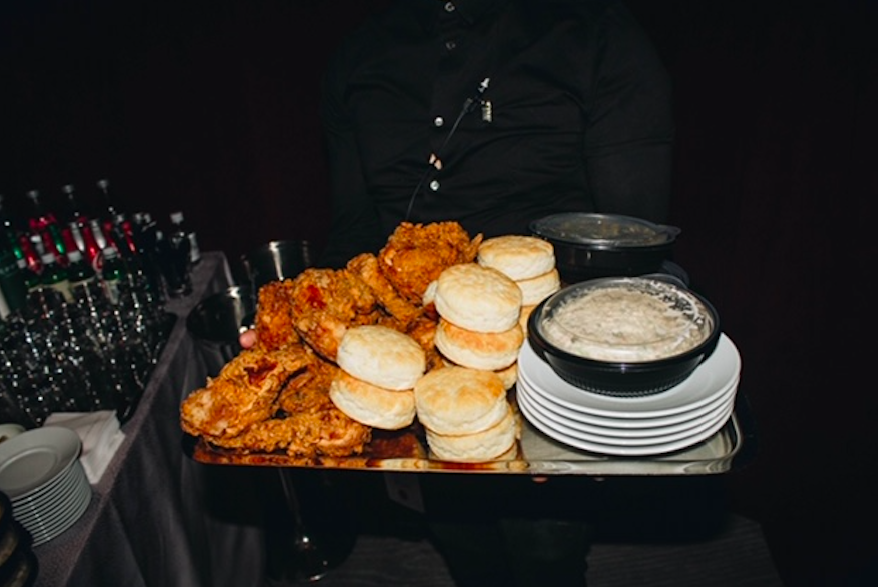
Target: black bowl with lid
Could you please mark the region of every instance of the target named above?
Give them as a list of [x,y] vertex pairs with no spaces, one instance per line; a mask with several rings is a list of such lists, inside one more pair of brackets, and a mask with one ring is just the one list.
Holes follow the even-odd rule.
[[718,313],[709,301],[670,278],[650,276],[603,278],[586,281],[566,286],[540,303],[528,317],[528,340],[534,350],[563,380],[585,391],[620,397],[638,397],[663,392],[684,381],[715,349],[721,332]]
[[664,261],[670,258],[674,243],[681,230],[677,227],[652,223],[646,220],[625,215],[576,212],[569,212],[550,215],[531,222],[530,227],[531,233],[552,243],[555,252],[556,264],[562,281],[569,284],[601,277],[626,276],[638,276],[660,271]]

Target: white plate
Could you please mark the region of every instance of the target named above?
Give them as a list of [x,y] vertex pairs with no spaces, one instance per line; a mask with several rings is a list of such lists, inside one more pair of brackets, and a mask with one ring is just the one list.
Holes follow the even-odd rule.
[[65,473],[59,476],[64,478],[63,483],[56,484],[54,490],[50,493],[46,493],[38,499],[30,499],[18,500],[13,506],[16,517],[22,524],[26,519],[48,515],[63,506],[69,499],[69,495],[74,493],[81,489],[83,483],[87,483],[87,477],[84,481],[85,474],[81,464],[76,460]]
[[623,447],[653,446],[666,444],[689,438],[712,426],[720,419],[726,419],[733,408],[733,402],[727,402],[714,412],[709,414],[690,428],[669,433],[646,437],[626,437],[610,436],[600,432],[585,430],[578,426],[560,421],[526,398],[519,398],[519,403],[525,403],[527,409],[542,420],[543,424],[551,427],[559,433],[587,442]]
[[58,535],[70,527],[84,512],[90,502],[92,495],[91,488],[80,463],[76,461],[72,466],[74,483],[67,491],[59,494],[58,498],[51,507],[35,510],[25,517],[16,516],[17,521],[32,535],[34,545],[40,544]]
[[68,511],[66,515],[58,519],[54,524],[43,528],[38,537],[34,537],[33,546],[37,546],[55,538],[67,530],[74,525],[88,508],[91,501],[91,490],[89,485],[78,494],[78,498]]
[[679,425],[684,425],[694,419],[714,410],[737,392],[739,378],[736,378],[709,403],[684,411],[665,416],[650,418],[624,418],[594,415],[582,410],[574,410],[561,403],[549,393],[534,386],[523,377],[519,377],[517,384],[517,389],[523,389],[530,399],[554,413],[575,421],[604,428],[619,430],[625,435],[649,435],[651,430]]
[[34,515],[40,515],[55,508],[58,502],[63,502],[66,495],[77,488],[79,481],[73,472],[73,467],[58,477],[64,480],[53,485],[53,490],[50,492],[44,492],[40,494],[39,498],[34,498],[18,499],[13,505],[13,510],[17,519],[22,522],[26,517]]
[[650,438],[663,437],[688,431],[710,420],[735,400],[736,387],[732,387],[716,401],[702,408],[684,413],[689,417],[668,423],[660,423],[649,427],[627,428],[595,422],[591,418],[584,419],[577,413],[560,409],[530,388],[526,381],[521,381],[517,389],[517,396],[525,399],[532,408],[551,421],[584,433],[614,438]]
[[611,444],[586,441],[566,434],[546,422],[528,408],[526,403],[518,403],[522,413],[531,424],[546,435],[563,444],[589,452],[617,456],[652,456],[669,453],[688,448],[710,437],[717,432],[724,426],[731,416],[733,407],[712,425],[688,437],[672,442],[643,446],[620,446]]
[[70,429],[52,426],[29,430],[0,444],[0,489],[12,500],[26,496],[49,483],[69,467],[72,462],[77,459],[81,448],[81,442],[77,434]]
[[681,413],[709,404],[729,388],[730,384],[739,377],[741,365],[739,352],[732,341],[723,332],[712,355],[695,369],[691,375],[679,384],[663,392],[647,396],[627,398],[595,394],[576,387],[560,378],[550,366],[538,356],[527,341],[522,345],[518,359],[519,377],[526,379],[529,384],[565,407],[598,416],[630,419],[663,417]]

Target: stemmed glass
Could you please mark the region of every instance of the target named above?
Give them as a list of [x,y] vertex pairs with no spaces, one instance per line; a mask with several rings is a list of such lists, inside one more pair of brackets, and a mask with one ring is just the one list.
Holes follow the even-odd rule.
[[321,471],[290,468],[278,468],[284,502],[289,521],[284,523],[278,537],[269,533],[269,538],[282,542],[269,549],[269,576],[284,581],[317,581],[342,562],[352,550],[356,537],[352,514]]

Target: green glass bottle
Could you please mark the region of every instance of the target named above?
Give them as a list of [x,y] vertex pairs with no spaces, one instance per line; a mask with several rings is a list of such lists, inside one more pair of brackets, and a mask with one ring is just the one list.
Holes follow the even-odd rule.
[[67,272],[71,287],[74,292],[77,287],[82,285],[94,282],[96,279],[96,273],[92,265],[87,261],[79,250],[74,249],[68,252],[68,263]]
[[67,272],[60,264],[53,253],[46,252],[41,258],[43,269],[40,275],[41,286],[50,287],[60,292],[66,302],[73,302],[73,297],[71,287]]
[[126,279],[126,268],[123,260],[119,255],[118,251],[113,246],[108,246],[102,251],[101,279],[107,299],[113,304],[119,304],[121,300],[123,285]]

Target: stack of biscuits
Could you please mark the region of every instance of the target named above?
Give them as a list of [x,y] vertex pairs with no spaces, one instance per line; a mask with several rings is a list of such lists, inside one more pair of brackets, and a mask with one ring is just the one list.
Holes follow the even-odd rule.
[[506,235],[488,239],[482,242],[478,250],[477,263],[482,266],[496,269],[514,281],[522,292],[522,305],[519,322],[526,333],[527,327],[527,320],[534,307],[547,297],[560,289],[560,278],[555,261],[554,249],[551,243],[537,237],[516,235]]
[[351,418],[374,428],[396,430],[406,427],[413,422],[416,414],[414,392],[415,383],[423,376],[426,369],[426,357],[423,348],[410,336],[388,327],[377,325],[365,325],[348,329],[342,337],[337,354],[337,363],[340,369],[330,386],[330,398],[337,408]]
[[453,265],[444,270],[428,290],[427,299],[434,304],[439,320],[434,339],[436,348],[445,360],[446,367],[427,374],[415,387],[416,408],[419,420],[426,430],[429,448],[436,459],[464,462],[474,462],[504,458],[510,451],[514,455],[515,441],[520,431],[505,393],[515,382],[517,357],[525,336],[519,322],[522,294],[514,281],[497,270],[474,263]]
[[427,442],[432,458],[451,462],[481,462],[513,459],[517,453],[517,440],[520,434],[520,425],[507,399],[503,383],[495,372],[452,365],[430,371],[416,383],[414,390],[418,419],[425,429]]
[[499,271],[473,263],[454,265],[446,269],[430,287],[428,295],[440,317],[433,342],[447,364],[497,372],[507,390],[515,384],[517,373],[517,357],[524,340],[524,331],[519,322],[521,307],[521,292],[514,282]]

